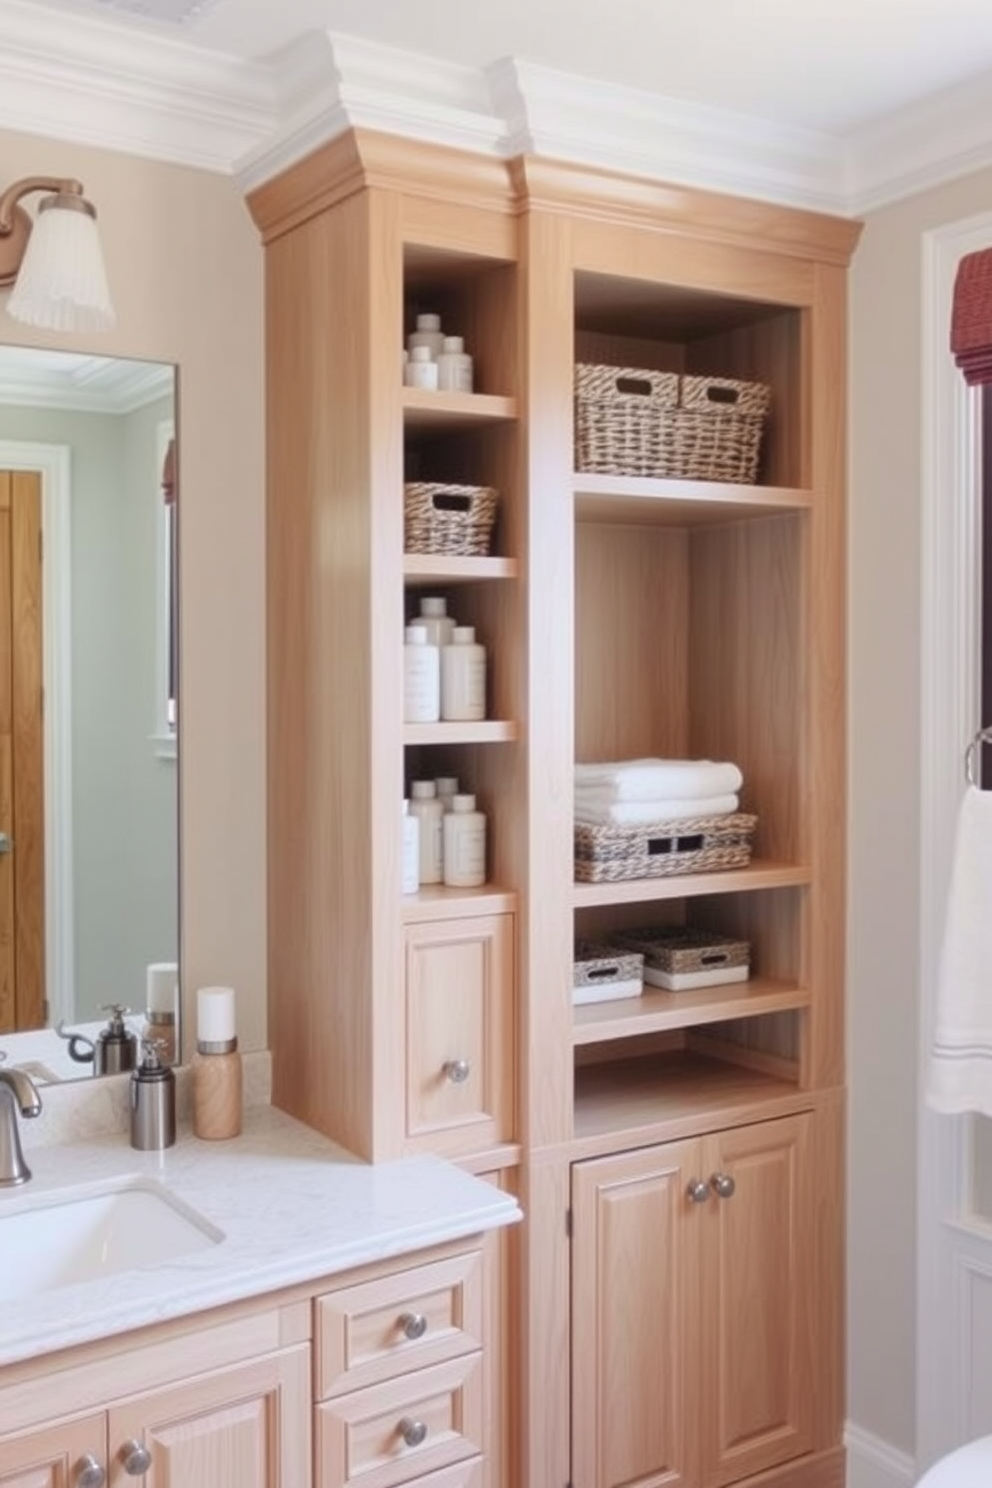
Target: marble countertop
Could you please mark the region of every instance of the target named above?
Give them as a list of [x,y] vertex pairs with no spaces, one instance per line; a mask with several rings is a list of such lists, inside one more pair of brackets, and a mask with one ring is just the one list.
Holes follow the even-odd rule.
[[423,1156],[370,1166],[269,1105],[247,1108],[242,1135],[227,1142],[204,1142],[183,1131],[174,1147],[160,1153],[135,1152],[124,1134],[34,1148],[28,1154],[34,1177],[23,1187],[0,1191],[0,1267],[4,1267],[2,1217],[45,1203],[133,1185],[164,1185],[175,1198],[223,1234],[220,1242],[164,1263],[146,1266],[0,1303],[0,1365],[250,1297],[514,1222],[521,1216],[515,1198],[438,1158]]

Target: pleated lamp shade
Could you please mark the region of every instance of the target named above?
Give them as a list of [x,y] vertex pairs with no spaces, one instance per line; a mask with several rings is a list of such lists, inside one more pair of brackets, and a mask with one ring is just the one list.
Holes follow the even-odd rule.
[[110,298],[94,209],[79,197],[59,194],[43,198],[17,278],[7,304],[7,313],[24,324],[59,331],[103,331],[114,325],[116,319]]

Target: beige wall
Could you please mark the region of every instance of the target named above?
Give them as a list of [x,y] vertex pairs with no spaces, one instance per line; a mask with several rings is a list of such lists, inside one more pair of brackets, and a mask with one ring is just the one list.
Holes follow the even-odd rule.
[[910,1456],[915,1450],[915,1277],[920,789],[920,352],[922,291],[921,234],[988,210],[992,198],[992,172],[983,172],[868,215],[852,273],[850,687],[851,692],[849,994],[850,1143],[849,1148],[849,1419]]
[[197,985],[221,980],[239,989],[239,1028],[245,1049],[265,1046],[264,610],[263,519],[262,254],[238,188],[220,176],[93,149],[0,131],[0,184],[34,173],[79,177],[97,208],[119,324],[108,336],[42,337],[8,318],[0,291],[0,342],[41,344],[177,363],[179,370],[179,428],[181,447],[182,676],[181,762],[183,976],[187,1000]]

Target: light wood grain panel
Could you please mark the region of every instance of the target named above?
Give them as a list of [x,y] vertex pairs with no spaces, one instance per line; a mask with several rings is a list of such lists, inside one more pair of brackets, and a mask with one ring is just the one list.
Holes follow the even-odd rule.
[[825,1452],[842,1438],[845,1408],[845,1273],[846,1196],[845,1173],[845,1098],[843,1092],[833,1091],[821,1099],[813,1126],[810,1159],[815,1181],[812,1197],[813,1275],[811,1291],[815,1313],[812,1322],[812,1336],[815,1341],[814,1446]]
[[520,1453],[507,1476],[506,1483],[539,1484],[566,1482],[570,1459],[571,1412],[570,1403],[571,1338],[570,1331],[570,1244],[566,1228],[570,1197],[569,1155],[563,1151],[548,1157],[531,1157],[521,1169],[519,1197],[526,1218],[519,1234],[520,1264],[516,1309],[519,1344]]
[[102,1413],[64,1423],[50,1425],[38,1431],[10,1436],[0,1436],[0,1488],[76,1488],[78,1463],[89,1454],[102,1464],[106,1461],[106,1421]]
[[43,617],[41,529],[41,477],[35,472],[15,472],[11,478],[11,646],[13,662],[11,691],[13,838],[14,845],[16,980],[17,1027],[23,1030],[46,1026],[45,983],[45,889],[43,659]]

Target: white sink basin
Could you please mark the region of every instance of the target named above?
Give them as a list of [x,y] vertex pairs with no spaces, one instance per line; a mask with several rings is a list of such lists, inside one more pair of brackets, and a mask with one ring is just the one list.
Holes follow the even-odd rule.
[[26,1197],[0,1203],[0,1299],[33,1295],[136,1268],[159,1264],[211,1247],[224,1238],[222,1232],[182,1204],[163,1187],[147,1180],[121,1187],[79,1190],[65,1196],[45,1195],[34,1201]]

